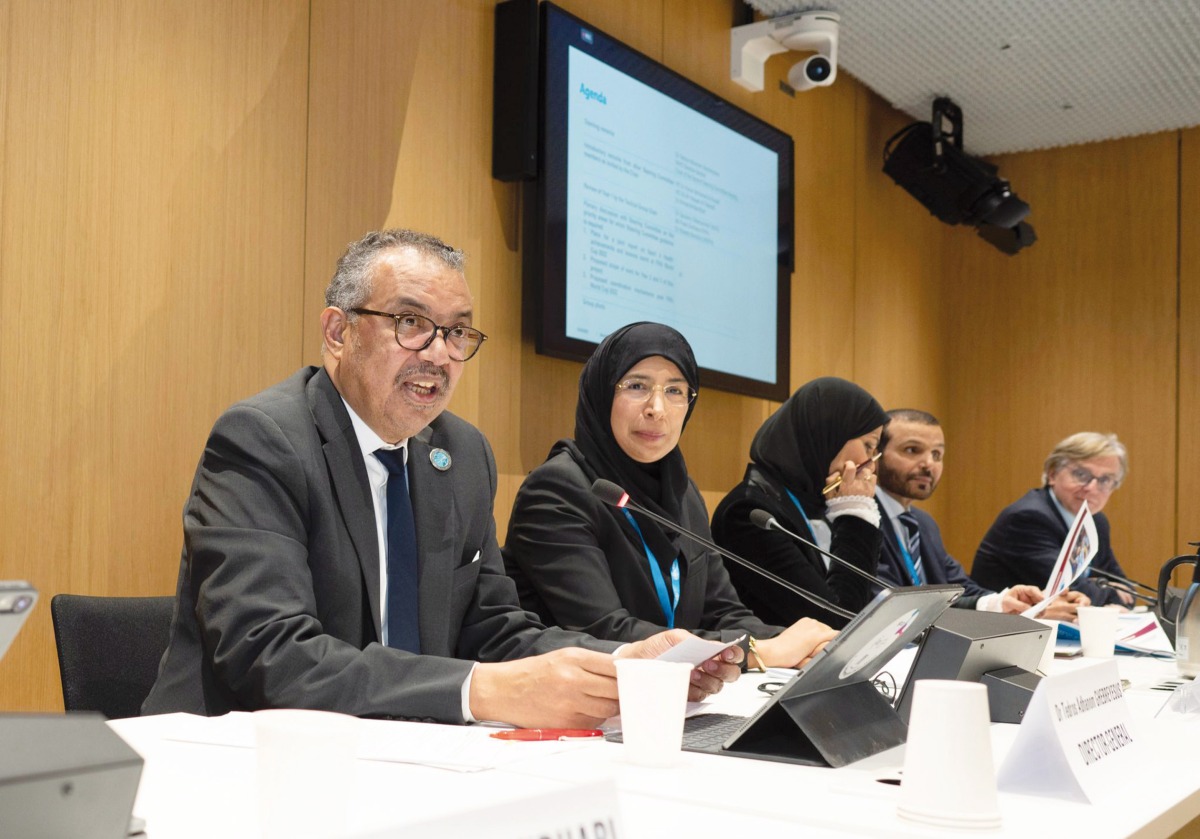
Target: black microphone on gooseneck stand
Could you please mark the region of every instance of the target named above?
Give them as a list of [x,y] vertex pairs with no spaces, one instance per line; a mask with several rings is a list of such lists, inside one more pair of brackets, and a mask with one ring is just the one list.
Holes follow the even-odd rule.
[[[1133,595],[1140,600],[1144,600],[1151,605],[1158,603],[1158,598],[1152,597],[1133,591],[1134,586],[1158,595],[1158,589],[1149,587],[1143,582],[1139,582],[1105,570],[1089,565],[1083,576],[1092,574],[1105,579],[1097,581],[1097,585],[1103,588],[1115,588]],[[1110,586],[1108,582],[1115,582],[1116,586]]]
[[591,491],[594,495],[606,503],[616,507],[632,510],[670,528],[686,536],[697,543],[763,576],[820,608],[831,612],[847,619],[853,619],[855,614],[820,597],[728,551],[704,537],[682,528],[678,523],[636,504],[619,485],[604,479],[599,479],[592,483]]
[[749,517],[751,522],[758,527],[765,530],[777,530],[797,541],[815,550],[877,586],[886,591],[890,591],[895,587],[890,584],[843,559],[823,549],[814,543],[782,526],[773,515],[762,509],[756,509],[751,512]]

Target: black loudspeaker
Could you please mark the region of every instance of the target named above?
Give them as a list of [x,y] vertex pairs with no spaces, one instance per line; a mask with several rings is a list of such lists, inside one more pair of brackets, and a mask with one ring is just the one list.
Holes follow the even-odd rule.
[[131,813],[143,766],[143,759],[107,726],[101,714],[73,713],[65,715],[30,715],[12,714],[0,716],[0,835],[25,839],[125,839],[129,830]]
[[536,179],[538,171],[539,22],[538,0],[505,0],[496,5],[494,14],[495,30],[494,47],[492,176],[501,181],[520,181]]
[[917,654],[897,707],[901,719],[907,723],[911,710],[914,683],[921,679],[941,679],[982,682],[987,686],[992,722],[1020,723],[1039,679],[1036,671],[1051,630],[1045,625],[1021,616],[954,608],[947,610],[929,630]]

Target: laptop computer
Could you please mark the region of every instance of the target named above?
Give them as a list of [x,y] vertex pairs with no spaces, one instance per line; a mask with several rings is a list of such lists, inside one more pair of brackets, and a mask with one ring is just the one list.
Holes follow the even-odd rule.
[[0,659],[2,659],[37,601],[38,593],[30,584],[24,581],[0,581]]
[[964,593],[960,585],[933,585],[882,590],[839,634],[751,717],[704,713],[686,720],[683,745],[685,750],[799,764],[841,766],[904,743],[908,729],[889,702],[872,684],[872,677],[904,646],[913,642]]

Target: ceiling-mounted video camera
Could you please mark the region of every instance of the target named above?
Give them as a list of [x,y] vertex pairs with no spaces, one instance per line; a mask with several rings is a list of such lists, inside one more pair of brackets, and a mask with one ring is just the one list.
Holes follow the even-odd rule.
[[765,62],[772,55],[789,51],[816,51],[813,55],[792,66],[787,76],[788,84],[797,92],[834,84],[837,74],[837,49],[840,16],[832,11],[811,10],[735,27],[731,31],[731,79],[751,91],[763,91]]
[[896,133],[885,143],[883,171],[942,221],[951,225],[963,224],[975,226],[980,237],[1005,253],[1014,254],[1037,241],[1034,229],[1022,220],[1030,213],[1030,206],[1013,193],[1008,182],[998,176],[997,167],[962,150],[962,111],[951,99],[942,96],[934,101],[931,122],[915,122]]

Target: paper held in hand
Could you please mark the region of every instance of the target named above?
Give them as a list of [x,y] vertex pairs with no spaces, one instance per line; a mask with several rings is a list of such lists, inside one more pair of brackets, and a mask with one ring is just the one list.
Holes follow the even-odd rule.
[[1044,599],[1023,612],[1024,616],[1034,618],[1041,614],[1055,597],[1064,592],[1084,573],[1097,553],[1099,542],[1094,520],[1087,502],[1084,500],[1069,530],[1068,535],[1063,544],[1043,593]]
[[696,637],[689,638],[656,657],[660,661],[688,663],[696,667],[709,659],[721,654],[725,650],[738,645],[747,636],[743,635],[731,642],[710,641]]

